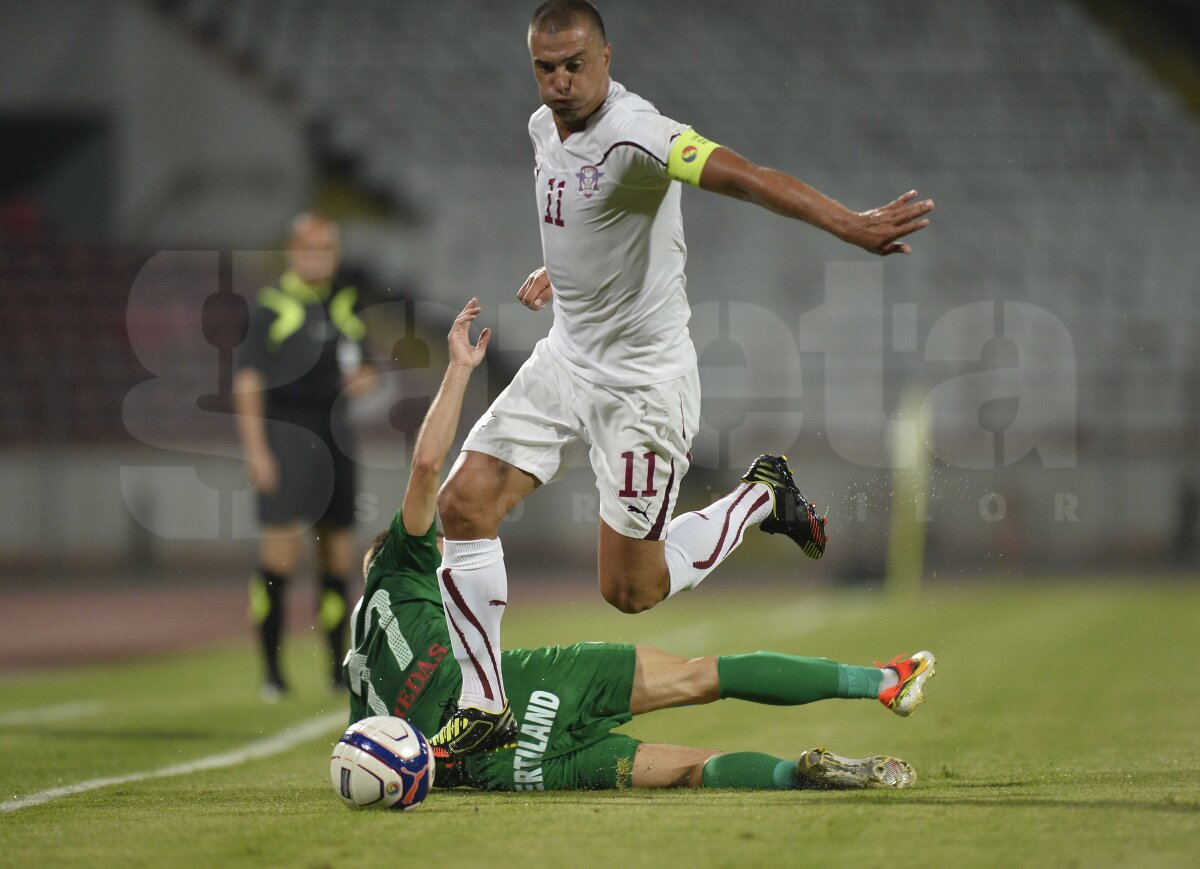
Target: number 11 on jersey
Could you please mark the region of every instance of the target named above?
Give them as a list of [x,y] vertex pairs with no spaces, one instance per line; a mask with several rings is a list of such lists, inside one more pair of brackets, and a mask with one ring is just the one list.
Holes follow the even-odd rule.
[[[544,222],[561,227],[565,225],[562,217],[562,197],[566,181],[558,181],[554,178],[548,178],[548,184],[547,201]],[[552,206],[557,203],[557,214],[552,216]]]

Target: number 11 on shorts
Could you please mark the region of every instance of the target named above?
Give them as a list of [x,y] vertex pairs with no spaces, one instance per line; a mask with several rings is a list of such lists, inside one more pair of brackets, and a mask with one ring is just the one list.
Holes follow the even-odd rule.
[[[634,489],[635,461],[635,452],[627,451],[620,454],[625,463],[624,486],[618,493],[618,497],[639,497],[639,492]],[[640,497],[653,497],[657,495],[657,491],[654,487],[653,481],[657,455],[653,452],[645,452],[642,457],[646,462],[645,488],[640,492]]]

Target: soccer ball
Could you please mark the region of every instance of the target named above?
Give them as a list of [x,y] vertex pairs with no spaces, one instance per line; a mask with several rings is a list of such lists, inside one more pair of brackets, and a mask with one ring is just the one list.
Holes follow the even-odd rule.
[[427,796],[433,784],[434,776],[433,754],[424,735],[403,719],[386,716],[377,716],[364,719],[350,726],[343,734],[333,749],[330,768],[331,782],[342,801],[350,808],[383,808],[403,811],[417,807]]

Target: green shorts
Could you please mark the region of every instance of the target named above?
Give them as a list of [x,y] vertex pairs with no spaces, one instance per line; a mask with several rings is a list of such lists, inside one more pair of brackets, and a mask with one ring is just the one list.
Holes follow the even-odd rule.
[[627,644],[586,643],[569,646],[505,652],[501,660],[506,692],[520,729],[517,748],[467,758],[468,782],[479,789],[508,791],[610,789],[629,786],[638,740],[610,732],[633,718],[629,710],[636,660],[635,647]]

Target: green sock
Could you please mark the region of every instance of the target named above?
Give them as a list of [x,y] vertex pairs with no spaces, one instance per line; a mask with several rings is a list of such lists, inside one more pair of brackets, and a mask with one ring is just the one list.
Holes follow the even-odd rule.
[[771,705],[798,705],[829,698],[876,698],[883,678],[880,669],[840,664],[828,659],[803,657],[763,651],[750,654],[718,657],[718,671],[721,697],[741,699]]
[[709,788],[796,789],[802,786],[797,780],[795,773],[796,762],[781,759],[767,754],[752,752],[739,752],[714,756],[706,762],[702,772],[702,787]]

